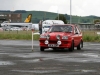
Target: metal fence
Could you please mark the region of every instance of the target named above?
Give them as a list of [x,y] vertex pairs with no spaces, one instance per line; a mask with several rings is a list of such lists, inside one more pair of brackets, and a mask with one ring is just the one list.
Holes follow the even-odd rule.
[[99,26],[91,25],[78,25],[79,28],[83,31],[100,31],[100,27]]

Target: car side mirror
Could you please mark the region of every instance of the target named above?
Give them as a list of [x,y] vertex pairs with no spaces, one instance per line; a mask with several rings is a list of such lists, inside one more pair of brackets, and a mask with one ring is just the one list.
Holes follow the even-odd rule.
[[71,34],[73,31],[70,31]]
[[78,32],[75,32],[75,34],[78,34]]
[[47,33],[47,31],[44,32]]

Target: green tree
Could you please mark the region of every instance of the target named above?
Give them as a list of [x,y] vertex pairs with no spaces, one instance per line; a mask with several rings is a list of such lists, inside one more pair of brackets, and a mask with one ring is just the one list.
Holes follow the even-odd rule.
[[94,24],[97,24],[95,23],[100,22],[100,19],[96,19],[95,21],[94,19]]
[[59,14],[59,18],[58,15],[55,19],[55,20],[59,20],[57,19],[62,20],[66,25],[67,23],[67,21],[64,15],[63,14]]

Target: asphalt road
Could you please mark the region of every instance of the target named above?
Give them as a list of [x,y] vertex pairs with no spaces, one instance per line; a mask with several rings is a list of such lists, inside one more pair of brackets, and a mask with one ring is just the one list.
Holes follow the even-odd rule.
[[44,52],[40,52],[39,47],[39,43],[38,41],[34,41],[34,47],[33,45],[34,50],[32,52],[32,43],[31,41],[19,40],[0,40],[0,75],[100,75],[100,43],[93,43],[85,42],[84,44],[84,48],[81,50],[76,50],[76,49],[72,52],[67,51],[69,50],[57,50],[57,51],[50,49],[45,50]]

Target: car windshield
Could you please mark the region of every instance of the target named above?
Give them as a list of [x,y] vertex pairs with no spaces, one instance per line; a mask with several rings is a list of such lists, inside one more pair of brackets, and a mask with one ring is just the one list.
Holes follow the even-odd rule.
[[44,26],[44,28],[50,28],[50,26]]
[[72,26],[68,25],[55,25],[51,27],[48,32],[72,32]]

